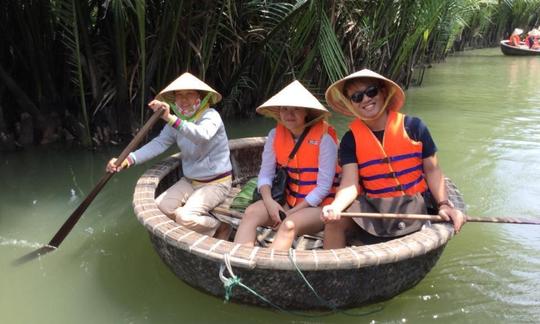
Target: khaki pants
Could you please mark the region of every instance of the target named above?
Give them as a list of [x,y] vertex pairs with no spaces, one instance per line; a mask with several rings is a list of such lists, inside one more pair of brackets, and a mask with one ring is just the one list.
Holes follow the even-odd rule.
[[161,211],[179,224],[202,234],[213,236],[220,224],[218,220],[208,214],[208,212],[223,202],[231,188],[231,179],[220,182],[205,183],[192,182],[183,176],[179,181],[164,192],[155,200],[158,206]]

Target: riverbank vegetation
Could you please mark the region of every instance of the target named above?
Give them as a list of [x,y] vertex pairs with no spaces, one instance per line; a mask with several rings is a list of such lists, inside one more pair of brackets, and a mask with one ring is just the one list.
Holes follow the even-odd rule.
[[407,87],[420,84],[425,67],[442,60],[453,51],[496,45],[516,27],[528,30],[540,24],[540,0],[423,0],[335,1],[313,0],[268,1],[146,0],[5,0],[0,3],[1,42],[0,53],[0,150],[8,150],[23,146],[58,141],[74,141],[89,147],[121,142],[130,139],[149,114],[146,104],[161,89],[183,72],[189,71],[203,79],[223,95],[223,100],[217,107],[224,117],[254,115],[255,107],[294,78],[300,80],[318,95],[322,95],[328,84],[355,70],[368,67],[392,78]]

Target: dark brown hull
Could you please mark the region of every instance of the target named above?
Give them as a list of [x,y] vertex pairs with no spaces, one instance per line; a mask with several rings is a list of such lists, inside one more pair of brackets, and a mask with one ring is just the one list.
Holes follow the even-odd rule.
[[[138,219],[147,229],[154,247],[162,259],[180,279],[215,296],[224,297],[225,291],[219,273],[225,258],[229,258],[235,275],[241,278],[242,283],[253,289],[276,305],[286,309],[325,309],[330,305],[340,308],[352,307],[390,298],[416,285],[433,268],[453,233],[452,227],[446,224],[435,224],[424,228],[420,231],[385,243],[334,250],[296,250],[293,258],[309,282],[326,302],[317,298],[299,274],[287,253],[274,251],[267,248],[250,248],[204,236],[177,225],[159,212],[152,198],[178,179],[177,173],[180,155],[166,159],[149,170],[139,179],[134,196],[134,206]],[[257,174],[264,139],[239,139],[230,142],[235,177],[240,180]],[[241,303],[265,306],[270,305],[238,286],[233,291],[232,300]],[[451,182],[447,181],[450,198],[460,208],[465,208],[460,194]],[[230,277],[226,269],[224,275]]]
[[511,56],[531,56],[540,55],[540,50],[534,50],[526,48],[516,47],[508,45],[508,41],[505,40],[500,42],[500,47],[503,54]]

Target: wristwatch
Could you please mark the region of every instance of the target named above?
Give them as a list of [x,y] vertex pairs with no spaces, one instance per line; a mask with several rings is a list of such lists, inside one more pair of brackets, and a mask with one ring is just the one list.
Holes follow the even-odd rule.
[[443,200],[439,202],[438,202],[437,206],[439,209],[444,205],[446,205],[451,208],[454,208],[454,205],[450,200],[446,199],[447,200]]

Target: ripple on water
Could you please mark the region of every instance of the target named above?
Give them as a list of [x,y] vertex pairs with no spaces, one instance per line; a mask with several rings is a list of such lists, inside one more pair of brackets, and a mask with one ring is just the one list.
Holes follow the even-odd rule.
[[7,246],[20,247],[36,249],[40,248],[44,246],[42,243],[30,242],[26,240],[22,240],[6,238],[0,236],[0,246]]

